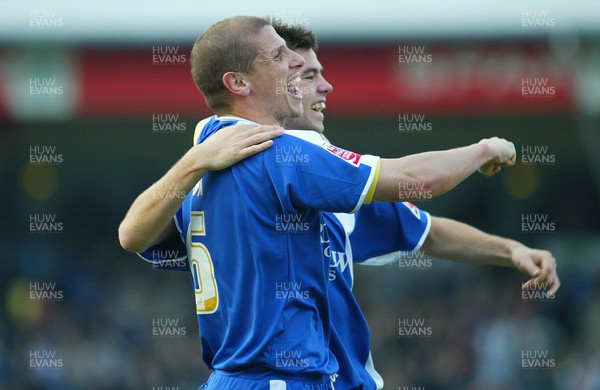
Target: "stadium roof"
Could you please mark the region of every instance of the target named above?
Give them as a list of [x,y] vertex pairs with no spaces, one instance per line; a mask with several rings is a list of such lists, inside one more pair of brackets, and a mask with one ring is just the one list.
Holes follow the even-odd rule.
[[238,15],[276,16],[287,22],[306,24],[318,33],[322,41],[341,41],[349,43],[368,40],[396,40],[400,38],[441,39],[532,38],[550,35],[600,35],[600,2],[589,0],[521,1],[498,1],[463,0],[454,2],[426,0],[409,2],[374,0],[319,1],[317,6],[311,2],[286,2],[279,0],[236,0],[225,3],[193,0],[175,1],[155,0],[139,1],[107,0],[92,2],[73,0],[46,1],[32,0],[26,5],[18,1],[5,2],[0,13],[0,41],[4,43],[48,42],[82,44],[142,44],[193,40],[214,22],[226,17]]

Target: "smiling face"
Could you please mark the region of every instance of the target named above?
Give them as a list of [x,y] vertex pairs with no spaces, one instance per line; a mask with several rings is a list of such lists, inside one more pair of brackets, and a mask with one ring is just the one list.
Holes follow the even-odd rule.
[[258,54],[253,62],[253,72],[244,76],[249,85],[251,91],[248,96],[248,102],[259,115],[263,124],[282,124],[284,118],[295,117],[302,114],[303,104],[303,97],[300,91],[300,76],[299,71],[304,61],[303,57],[286,47],[284,40],[276,34],[272,26],[264,26],[256,37],[259,47]]
[[303,113],[299,116],[286,118],[283,125],[286,129],[309,130],[313,130],[323,134],[324,130],[324,116],[322,112],[326,107],[326,96],[332,91],[333,87],[327,82],[323,76],[323,68],[318,60],[315,52],[311,49],[307,50],[298,50],[297,53],[301,55],[304,60],[304,64],[300,69],[300,74],[301,80],[300,85],[300,89],[302,93],[302,99]]

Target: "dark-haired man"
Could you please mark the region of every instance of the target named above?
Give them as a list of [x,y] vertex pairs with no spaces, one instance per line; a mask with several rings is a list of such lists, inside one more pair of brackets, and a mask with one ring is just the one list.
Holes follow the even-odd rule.
[[[371,202],[353,214],[323,212],[328,239],[323,245],[330,260],[329,293],[332,327],[330,347],[339,363],[339,369],[335,387],[350,390],[374,390],[383,388],[383,380],[374,367],[370,352],[370,333],[365,319],[352,293],[353,279],[352,264],[383,265],[398,261],[402,254],[421,250],[434,257],[478,264],[512,266],[533,277],[527,284],[548,286],[549,294],[554,294],[560,285],[554,258],[550,252],[529,248],[515,241],[487,234],[460,222],[432,216],[409,203],[395,203]],[[302,26],[288,26],[274,21],[273,25],[277,33],[286,40],[287,46],[303,57],[305,61],[300,71],[304,110],[302,115],[284,120],[285,129],[305,129],[324,133],[324,111],[327,95],[334,89],[323,76],[323,68],[317,57],[317,39],[314,33]]]

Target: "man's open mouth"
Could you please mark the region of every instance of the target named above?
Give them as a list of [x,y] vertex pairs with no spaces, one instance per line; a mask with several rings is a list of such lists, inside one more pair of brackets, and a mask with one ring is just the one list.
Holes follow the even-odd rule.
[[287,88],[288,94],[289,94],[294,97],[297,98],[301,99],[302,97],[300,86],[301,79],[299,75],[297,75],[289,80]]
[[311,110],[315,111],[320,112],[326,108],[326,105],[324,101],[320,101],[322,102],[317,102],[311,105]]

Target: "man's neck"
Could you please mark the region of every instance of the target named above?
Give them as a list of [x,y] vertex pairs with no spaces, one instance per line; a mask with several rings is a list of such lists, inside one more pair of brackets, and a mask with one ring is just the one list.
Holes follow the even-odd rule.
[[233,119],[238,119],[244,122],[246,122],[260,124],[259,122],[243,117],[239,115],[228,113],[220,113],[215,115],[220,119],[222,120]]
[[279,121],[271,115],[264,113],[257,112],[252,110],[245,109],[242,107],[234,107],[234,108],[218,114],[219,117],[228,116],[236,117],[241,118],[263,125],[272,125],[283,126],[283,120]]

